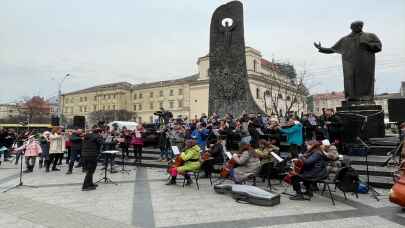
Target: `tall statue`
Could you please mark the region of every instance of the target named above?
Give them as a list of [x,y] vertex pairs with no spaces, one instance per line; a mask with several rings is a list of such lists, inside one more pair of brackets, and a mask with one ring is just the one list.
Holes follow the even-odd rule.
[[342,55],[343,70],[344,76],[344,88],[346,101],[349,103],[373,103],[374,97],[375,67],[375,53],[380,52],[382,48],[381,42],[375,34],[363,32],[363,27],[364,23],[361,21],[356,21],[351,24],[352,33],[340,39],[333,47],[329,48],[322,47],[320,42],[313,44],[320,52],[325,54],[338,53]]

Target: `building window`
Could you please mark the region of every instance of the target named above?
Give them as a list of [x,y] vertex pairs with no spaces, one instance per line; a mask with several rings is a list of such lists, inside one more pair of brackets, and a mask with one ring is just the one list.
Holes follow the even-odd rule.
[[178,91],[178,93],[179,95],[183,95],[183,89],[180,88]]
[[87,97],[84,97],[84,101],[87,102]]
[[178,103],[178,107],[182,108],[183,106],[183,100],[179,100]]
[[150,92],[150,98],[153,98],[154,97],[154,93],[152,92]]
[[139,99],[142,99],[143,98],[143,94],[141,92],[139,95]]
[[137,98],[137,94],[135,93],[133,97],[134,100],[138,99]]
[[174,106],[174,102],[173,101],[169,101],[169,107],[171,110]]
[[286,98],[287,101],[290,101],[291,99],[290,95],[289,97],[288,95]]
[[103,112],[105,109],[105,105],[103,105],[102,108]]
[[80,112],[83,112],[82,106],[79,107]]
[[159,108],[163,108],[163,102],[159,102]]
[[113,97],[113,99],[116,99],[116,94],[114,94]]
[[138,108],[140,112],[142,109],[142,104],[139,104]]
[[153,116],[150,116],[150,123],[153,123]]
[[94,101],[97,101],[97,96],[94,96]]
[[87,106],[84,106],[84,112],[87,112]]
[[115,110],[115,105],[112,105],[112,110]]
[[258,88],[256,88],[256,99],[260,99],[260,89]]
[[170,92],[170,96],[173,96],[174,94],[173,90],[171,88]]
[[81,96],[79,100],[80,100],[81,103],[83,100]]
[[111,99],[111,95],[108,95],[108,99]]
[[107,108],[107,110],[110,110],[110,105],[108,105]]
[[97,105],[94,105],[93,107],[93,111],[97,111]]
[[133,107],[133,110],[136,111],[137,110],[137,106],[136,103]]
[[164,95],[164,91],[162,90],[160,90],[159,95],[161,97],[165,96]]
[[257,72],[257,62],[255,59],[253,62],[253,71],[256,72]]
[[142,121],[142,117],[138,117],[138,122],[141,123]]
[[153,110],[154,108],[154,103],[152,101],[150,104],[150,109]]

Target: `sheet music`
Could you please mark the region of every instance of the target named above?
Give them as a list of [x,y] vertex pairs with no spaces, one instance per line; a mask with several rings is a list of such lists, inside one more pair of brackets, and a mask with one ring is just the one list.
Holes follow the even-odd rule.
[[232,154],[228,151],[226,152],[225,153],[229,159],[232,159]]
[[285,161],[284,160],[284,159],[280,157],[280,156],[273,152],[271,152],[271,155],[279,162]]
[[172,151],[174,155],[179,155],[180,153],[179,148],[176,146],[171,146]]

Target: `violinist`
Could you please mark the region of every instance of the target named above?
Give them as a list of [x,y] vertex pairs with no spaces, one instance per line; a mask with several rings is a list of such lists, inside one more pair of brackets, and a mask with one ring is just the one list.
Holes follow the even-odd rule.
[[256,149],[256,153],[257,155],[260,159],[260,165],[259,176],[263,178],[267,177],[269,170],[271,170],[273,166],[274,162],[273,156],[270,154],[273,152],[277,154],[278,154],[279,150],[280,149],[276,146],[271,144],[272,143],[263,139],[262,139],[258,141],[259,148]]
[[197,144],[195,140],[187,140],[185,144],[186,144],[186,146],[185,151],[180,154],[178,158],[176,158],[176,163],[180,159],[182,164],[176,164],[169,169],[168,171],[169,171],[171,178],[169,182],[165,185],[175,185],[176,183],[176,179],[178,174],[180,174],[184,175],[187,182],[186,184],[189,185],[192,183],[190,176],[186,175],[187,172],[191,172],[198,171],[200,168],[201,163],[200,162],[200,156],[201,150],[199,146]]
[[[300,173],[291,177],[291,179],[294,191],[296,191],[296,195],[290,197],[290,200],[307,200],[307,197],[312,197],[313,193],[311,187],[311,182],[319,180],[326,178],[328,174],[327,168],[326,158],[320,147],[321,145],[318,141],[312,140],[306,143],[307,151],[299,158],[303,163],[303,167]],[[302,192],[301,187],[301,183],[302,181],[306,189],[305,193]]]
[[221,140],[213,139],[208,143],[209,145],[209,149],[203,156],[203,162],[201,167],[204,172],[206,177],[212,176],[211,175],[214,170],[214,164],[222,164],[224,161],[224,151],[223,146]]
[[252,146],[248,143],[244,142],[241,142],[241,148],[239,152],[234,154],[231,160],[234,160],[237,166],[231,170],[230,174],[232,178],[236,184],[239,184],[246,180],[250,175],[255,174],[258,170],[260,166],[260,161],[255,151]]

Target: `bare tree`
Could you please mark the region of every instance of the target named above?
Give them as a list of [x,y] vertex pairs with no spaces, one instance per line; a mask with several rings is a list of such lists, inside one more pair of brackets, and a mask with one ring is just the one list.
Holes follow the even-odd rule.
[[89,115],[89,122],[92,123],[97,123],[100,121],[105,121],[106,123],[114,121],[128,121],[133,120],[133,119],[136,114],[137,113],[133,112],[122,109],[123,110],[117,110],[99,111],[91,112]]
[[20,107],[19,106],[20,114],[24,117],[18,117],[21,118],[26,117],[25,120],[31,123],[49,123],[50,121],[50,106],[48,102],[44,99],[43,98],[38,96],[35,96],[31,98],[22,103]]

